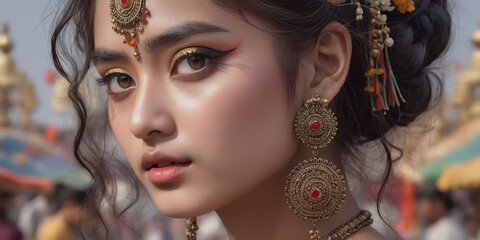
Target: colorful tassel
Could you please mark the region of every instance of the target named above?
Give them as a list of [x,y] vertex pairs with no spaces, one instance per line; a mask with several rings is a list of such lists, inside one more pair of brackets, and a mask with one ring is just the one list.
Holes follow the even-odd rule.
[[394,107],[399,107],[402,102],[406,102],[399,88],[389,60],[388,50],[386,47],[381,53],[379,57],[375,59],[371,58],[368,70],[365,75],[367,78],[367,86],[365,87],[365,91],[370,93],[371,97],[372,112],[385,112],[389,110]]

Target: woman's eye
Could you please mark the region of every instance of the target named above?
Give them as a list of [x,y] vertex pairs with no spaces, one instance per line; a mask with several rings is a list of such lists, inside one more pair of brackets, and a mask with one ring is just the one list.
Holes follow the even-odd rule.
[[121,73],[113,73],[108,75],[104,78],[104,80],[107,85],[108,91],[109,93],[113,93],[113,94],[122,92],[136,85],[135,82],[129,75]]
[[182,60],[178,64],[176,71],[176,74],[190,74],[198,71],[202,69],[207,66],[210,62],[210,59],[205,56],[199,55],[192,55],[187,57]]
[[220,51],[205,47],[188,47],[190,48],[185,48],[177,52],[172,59],[170,67],[171,75],[173,76],[177,75],[182,76],[186,76],[194,74],[198,74],[205,71],[210,68],[210,66],[214,60],[226,56],[236,49],[225,51]]

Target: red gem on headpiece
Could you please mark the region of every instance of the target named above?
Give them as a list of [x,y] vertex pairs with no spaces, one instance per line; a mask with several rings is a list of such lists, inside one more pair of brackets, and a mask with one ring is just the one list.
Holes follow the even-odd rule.
[[121,0],[122,3],[125,4],[127,3],[127,0]]
[[318,199],[318,198],[320,195],[320,191],[318,190],[314,190],[311,194],[311,195],[314,199]]
[[136,41],[135,40],[131,40],[129,43],[129,45],[133,46],[136,45]]
[[147,15],[149,15],[150,11],[149,13],[149,10],[145,10],[144,14]]
[[141,22],[145,21],[145,17],[142,17],[141,16],[140,21],[143,21]]
[[318,129],[320,126],[318,122],[314,122],[312,125],[313,130],[314,129]]

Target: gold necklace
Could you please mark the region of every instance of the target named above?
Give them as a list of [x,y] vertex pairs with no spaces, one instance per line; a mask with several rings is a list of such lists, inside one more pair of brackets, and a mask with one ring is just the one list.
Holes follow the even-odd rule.
[[343,240],[351,236],[356,233],[363,228],[373,223],[373,219],[371,217],[371,212],[364,210],[359,213],[359,214],[342,225],[329,233],[326,237],[319,237],[319,231],[317,230],[309,232],[312,234],[311,239],[314,240]]

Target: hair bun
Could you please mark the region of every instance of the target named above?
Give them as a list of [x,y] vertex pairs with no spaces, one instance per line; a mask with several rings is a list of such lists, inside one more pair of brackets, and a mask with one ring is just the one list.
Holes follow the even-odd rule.
[[[436,59],[444,52],[449,43],[451,31],[451,17],[447,9],[447,5],[446,0],[421,0],[416,2],[416,10],[411,14],[392,13],[387,24],[391,30],[391,35],[395,42],[394,46],[389,49],[391,57],[391,63],[399,85],[406,101],[400,108],[400,111],[392,111],[390,118],[391,123],[403,126],[406,126],[427,109],[432,99],[434,85],[432,81],[439,81],[439,78],[434,75],[428,67]],[[441,87],[442,83],[437,85]]]

